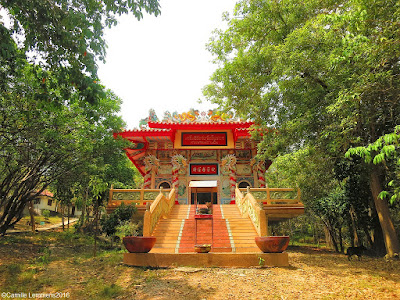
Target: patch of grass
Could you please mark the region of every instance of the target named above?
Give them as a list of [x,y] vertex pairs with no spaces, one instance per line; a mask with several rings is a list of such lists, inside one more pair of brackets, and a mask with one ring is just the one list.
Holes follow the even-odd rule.
[[70,292],[70,299],[131,299],[135,297],[142,299],[166,298],[179,300],[194,299],[224,299],[228,298],[247,299],[259,298],[259,295],[268,295],[268,299],[279,298],[283,295],[293,295],[293,299],[302,294],[304,299],[312,299],[316,294],[321,299],[371,298],[376,299],[398,299],[400,288],[400,261],[385,262],[381,259],[366,257],[362,261],[354,260],[349,262],[343,254],[337,254],[331,251],[312,247],[290,247],[289,256],[291,266],[286,268],[262,268],[234,269],[206,268],[194,273],[179,272],[173,269],[137,267],[122,265],[122,251],[99,251],[97,257],[93,257],[93,246],[90,238],[71,232],[43,232],[36,234],[18,235],[6,237],[0,239],[0,286],[3,291],[6,287],[7,292],[21,292],[21,289],[37,293],[51,291]]
[[12,278],[14,278],[19,275],[22,271],[22,265],[20,264],[15,263],[7,266],[8,275]]
[[146,283],[150,283],[159,279],[162,276],[156,271],[158,270],[151,270],[149,269],[144,272],[145,274],[145,281]]
[[31,283],[35,280],[35,274],[34,270],[27,270],[23,272],[22,272],[19,277],[19,282],[22,284],[20,285],[26,286]]
[[22,287],[31,287],[35,280],[36,269],[28,268],[26,265],[14,263],[6,266],[7,271],[5,281],[7,289],[7,292],[20,292]]
[[44,265],[48,265],[50,262],[51,250],[49,248],[45,247],[45,248],[40,249],[39,253],[43,254],[37,258],[37,261],[42,264]]
[[122,287],[119,286],[113,283],[114,284],[108,285],[106,285],[101,292],[100,295],[107,297],[111,297],[113,298],[121,294],[122,290]]

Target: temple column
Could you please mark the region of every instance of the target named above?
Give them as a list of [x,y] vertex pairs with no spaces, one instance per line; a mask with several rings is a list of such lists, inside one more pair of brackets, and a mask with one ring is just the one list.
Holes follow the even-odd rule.
[[187,162],[186,158],[183,155],[177,154],[173,156],[172,157],[171,161],[172,167],[172,186],[175,190],[175,200],[178,201],[179,180],[179,171],[187,166]]
[[229,172],[230,184],[230,191],[231,201],[235,201],[236,197],[235,195],[236,183],[236,164],[237,160],[234,154],[228,154],[224,158],[223,157],[221,162],[223,167]]
[[155,179],[155,175],[156,175],[160,164],[159,161],[154,155],[150,154],[151,155],[146,156],[144,160],[145,166],[145,172],[143,188],[146,189],[154,188]]
[[266,183],[266,177],[265,179],[266,173],[266,169],[267,171],[270,165],[271,165],[272,161],[268,160],[267,161],[261,160],[256,157],[254,157],[251,161],[251,165],[256,174],[258,185],[259,188],[264,188],[267,186]]

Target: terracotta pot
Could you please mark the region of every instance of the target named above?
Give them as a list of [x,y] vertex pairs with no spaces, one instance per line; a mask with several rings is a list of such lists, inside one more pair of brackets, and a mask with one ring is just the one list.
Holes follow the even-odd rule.
[[284,251],[285,251],[288,246],[289,242],[289,236],[266,236],[264,237],[255,237],[255,241],[260,250],[265,253],[280,253]]
[[127,250],[131,253],[146,253],[150,251],[153,247],[156,241],[156,237],[148,236],[145,237],[141,236],[128,236],[123,238],[123,243]]
[[211,245],[195,245],[195,252],[200,253],[208,253],[211,249]]

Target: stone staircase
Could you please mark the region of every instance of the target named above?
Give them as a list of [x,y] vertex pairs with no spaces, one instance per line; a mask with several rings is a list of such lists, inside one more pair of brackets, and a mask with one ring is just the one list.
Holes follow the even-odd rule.
[[[161,219],[157,225],[152,235],[157,237],[157,241],[150,253],[187,253],[194,252],[194,244],[212,244],[212,248],[211,252],[227,252],[240,253],[251,252],[262,253],[254,242],[254,238],[257,234],[250,220],[241,216],[238,208],[234,205],[213,205],[213,220],[207,219],[201,219],[196,221],[194,217],[195,213],[195,206],[191,205],[175,205],[167,219]],[[197,238],[195,233],[196,223],[197,221]]]

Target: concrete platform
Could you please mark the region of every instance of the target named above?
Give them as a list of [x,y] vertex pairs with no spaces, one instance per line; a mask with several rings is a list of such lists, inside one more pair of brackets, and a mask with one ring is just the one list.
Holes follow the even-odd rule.
[[181,253],[177,254],[167,253],[124,253],[123,260],[125,264],[133,266],[152,267],[176,267],[180,266],[201,267],[257,267],[261,265],[267,267],[280,267],[289,266],[288,257],[288,252],[278,253],[211,253]]

